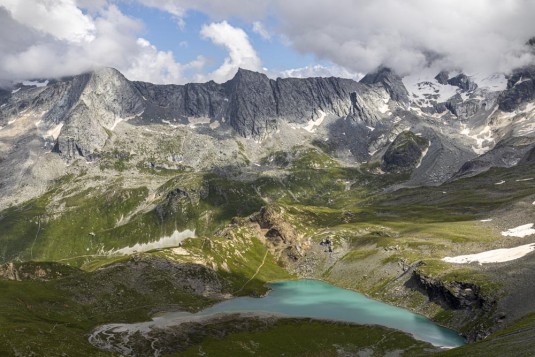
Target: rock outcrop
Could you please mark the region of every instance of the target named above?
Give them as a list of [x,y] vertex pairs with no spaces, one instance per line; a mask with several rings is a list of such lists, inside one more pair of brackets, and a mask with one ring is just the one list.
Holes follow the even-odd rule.
[[257,213],[250,217],[251,222],[257,223],[264,234],[265,242],[273,255],[278,258],[281,263],[284,264],[297,261],[303,254],[303,248],[300,236],[290,224],[283,219],[281,212],[272,207],[264,207]]
[[360,80],[360,83],[371,85],[375,84],[379,84],[383,86],[387,91],[390,95],[392,100],[400,102],[408,105],[409,101],[409,95],[407,90],[403,84],[401,78],[390,69],[385,67],[383,67],[374,73],[368,74]]
[[518,108],[522,104],[535,99],[535,66],[528,66],[523,68],[515,70],[508,80],[507,89],[500,94],[498,101],[500,110],[507,112],[511,112]]
[[451,85],[459,87],[461,90],[466,91],[473,91],[477,89],[477,84],[473,81],[466,75],[462,73],[460,74],[447,80],[447,83]]
[[404,131],[398,135],[388,148],[382,159],[381,165],[381,169],[387,172],[408,172],[414,169],[421,161],[424,152],[429,145],[429,142],[425,139],[416,135],[410,131]]
[[64,277],[75,273],[80,272],[78,269],[57,263],[51,262],[44,263],[32,262],[17,263],[12,262],[0,265],[0,279],[17,281],[30,280],[41,280],[45,281]]

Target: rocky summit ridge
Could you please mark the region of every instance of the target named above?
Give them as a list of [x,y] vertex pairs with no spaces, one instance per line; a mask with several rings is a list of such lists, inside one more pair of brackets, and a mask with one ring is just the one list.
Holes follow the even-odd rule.
[[[384,154],[392,155],[393,145],[400,134],[408,131],[428,142],[427,149],[418,151],[420,158],[411,158],[409,185],[438,184],[454,178],[474,174],[495,166],[510,167],[525,159],[534,146],[535,67],[529,66],[514,71],[508,78],[498,75],[482,78],[461,73],[444,72],[402,78],[388,68],[381,68],[358,81],[340,78],[269,78],[264,74],[240,68],[231,80],[220,84],[213,82],[178,85],[159,85],[128,80],[116,69],[106,68],[64,79],[47,81],[45,85],[15,85],[12,90],[2,90],[0,97],[0,138],[2,142],[0,166],[22,173],[32,170],[34,180],[13,182],[12,175],[6,175],[1,179],[4,194],[14,194],[13,185],[26,186],[60,175],[45,168],[36,169],[36,161],[32,157],[51,152],[57,156],[49,166],[62,170],[58,157],[67,164],[79,159],[89,162],[98,160],[112,139],[124,134],[134,141],[132,133],[116,130],[122,126],[150,129],[154,125],[163,125],[201,136],[199,150],[209,141],[211,146],[223,146],[220,142],[234,136],[258,143],[248,155],[263,154],[272,143],[288,148],[298,144],[321,143],[328,154],[351,165],[378,162],[385,168]],[[177,158],[188,156],[184,151],[166,154],[172,164],[178,161],[195,169],[212,169],[216,166],[232,165],[231,156],[211,166]],[[133,151],[126,145],[123,151]]]

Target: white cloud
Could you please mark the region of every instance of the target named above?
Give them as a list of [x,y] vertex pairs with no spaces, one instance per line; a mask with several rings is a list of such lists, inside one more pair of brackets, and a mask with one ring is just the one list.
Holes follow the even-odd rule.
[[263,38],[263,39],[267,40],[271,40],[271,35],[267,30],[263,24],[263,23],[259,21],[254,21],[253,24],[252,30]]
[[430,57],[435,57],[441,66],[457,67],[469,71],[505,71],[524,63],[529,57],[522,53],[522,47],[526,40],[535,34],[535,22],[531,19],[535,9],[535,1],[513,0],[498,2],[490,0],[434,0],[409,0],[405,1],[391,0],[341,0],[336,2],[336,6],[329,0],[307,0],[305,7],[302,1],[287,1],[277,0],[275,12],[281,19],[282,26],[280,30],[297,50],[319,56],[353,71],[368,72],[383,64],[394,68],[401,72],[411,72],[427,65]]
[[180,2],[169,0],[138,0],[138,2],[145,6],[159,9],[169,13],[173,15],[179,28],[182,30],[186,27],[186,23],[184,19],[188,8],[187,4],[181,4],[184,1]]
[[225,21],[217,23],[213,23],[203,26],[201,30],[201,34],[204,38],[209,39],[216,45],[224,46],[229,52],[222,65],[214,71],[208,75],[208,78],[215,80],[217,82],[222,82],[232,78],[239,67],[246,69],[258,71],[262,68],[260,59],[252,46],[246,33],[242,29],[232,26]]
[[84,15],[73,0],[58,0],[54,1],[28,0],[21,1],[17,0],[0,0],[0,5],[9,11],[14,20],[22,24],[49,35],[51,35],[58,39],[73,42],[92,41],[95,37],[95,27],[92,21],[88,16]]
[[361,73],[352,72],[340,66],[334,65],[329,66],[317,65],[312,65],[299,68],[289,69],[280,71],[266,70],[263,71],[270,77],[275,78],[279,77],[284,78],[290,77],[297,78],[322,77],[336,77],[353,79],[357,81],[361,79],[365,75]]
[[[245,22],[247,27],[264,38],[280,41],[299,52],[312,55],[333,66],[312,66],[277,72],[268,70],[269,75],[357,77],[382,65],[387,65],[402,73],[416,71],[432,62],[436,68],[459,69],[469,72],[506,72],[514,68],[534,61],[533,54],[526,51],[524,44],[528,38],[535,36],[535,23],[531,17],[535,10],[535,0],[510,0],[499,2],[491,0],[373,0],[340,0],[335,3],[329,0],[179,0],[130,0],[168,12],[175,17],[179,26],[184,26],[189,10],[204,12],[214,22],[203,27],[201,36],[228,50],[228,56],[220,67],[210,73],[205,73],[207,59],[199,57],[190,63],[178,63],[171,52],[163,51],[139,39],[144,24],[125,15],[113,4],[120,0],[0,0],[0,80],[27,79],[71,75],[102,66],[112,66],[127,74],[130,79],[183,83],[191,79],[224,81],[232,77],[238,67],[261,71],[261,61],[246,33],[223,20],[229,18],[238,18]],[[269,24],[269,33],[264,24]]]
[[[0,5],[0,49],[3,54],[0,58],[0,78],[2,82],[25,79],[58,77],[77,74],[99,67],[107,66],[116,68],[125,74],[129,79],[149,81],[157,83],[184,83],[188,81],[187,71],[201,71],[205,62],[202,56],[186,64],[177,63],[172,53],[167,51],[161,51],[147,41],[138,38],[138,34],[143,28],[143,24],[123,14],[115,5],[106,5],[102,8],[93,8],[94,14],[86,15],[73,11],[74,2],[64,0],[53,2],[45,0],[28,0],[39,4],[37,8],[17,17],[10,11]],[[46,11],[50,12],[56,23],[52,25],[45,21],[29,21],[29,14]],[[81,15],[77,19],[82,25],[74,26],[75,31],[71,33],[67,30],[74,20],[59,14]],[[4,5],[8,0],[0,0]]]
[[[299,52],[315,55],[321,59],[326,59],[353,72],[368,72],[384,64],[404,73],[419,70],[432,60],[437,68],[444,67],[460,69],[469,72],[507,72],[513,68],[534,61],[533,55],[526,52],[524,44],[530,37],[535,36],[535,22],[532,18],[535,11],[535,0],[509,0],[505,1],[485,0],[373,0],[339,0],[335,2],[328,0],[261,0],[257,1],[243,0],[181,0],[180,4],[184,15],[189,9],[203,12],[216,19],[234,16],[253,24],[271,18],[275,18],[278,26],[273,28],[279,38],[287,39],[288,43]],[[171,0],[137,0],[143,3],[152,2],[163,4],[176,3]]]
[[102,8],[107,4],[107,0],[76,0],[76,3],[79,7],[90,11],[93,12],[97,11]]
[[238,17],[246,19],[258,20],[264,17],[268,11],[272,0],[227,0],[223,1],[219,0],[135,0],[146,6],[157,8],[168,12],[178,17],[184,18],[188,10],[196,10],[205,13],[215,19],[220,20],[228,19],[230,17]]
[[125,70],[123,74],[128,78],[143,81],[154,83],[183,83],[187,81],[184,72],[190,70],[201,71],[207,61],[200,55],[196,60],[184,65],[176,62],[171,51],[160,51],[148,41],[142,38],[138,38],[137,43],[142,49],[129,68]]

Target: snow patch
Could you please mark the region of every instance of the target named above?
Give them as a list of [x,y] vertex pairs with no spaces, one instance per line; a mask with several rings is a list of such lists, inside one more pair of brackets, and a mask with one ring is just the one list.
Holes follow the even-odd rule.
[[43,87],[48,85],[49,81],[47,80],[43,81],[45,82],[33,81],[24,81],[21,83],[25,86],[28,86]]
[[474,262],[479,262],[479,264],[488,263],[496,263],[505,262],[521,258],[522,257],[535,250],[535,242],[530,244],[524,245],[512,248],[498,249],[488,251],[475,254],[464,255],[453,257],[446,257],[441,260],[450,263],[466,264]]
[[59,135],[64,124],[65,123],[61,123],[46,132],[46,136],[43,137],[47,138],[45,137],[51,137],[55,140],[57,139]]
[[506,236],[519,237],[523,238],[524,237],[535,234],[535,229],[533,229],[534,224],[533,223],[529,223],[529,224],[522,225],[508,230],[503,232],[501,232],[502,236]]
[[479,221],[481,222],[491,222],[492,220],[492,218],[488,218],[490,219],[483,219]]
[[204,117],[194,118],[196,117],[188,117],[188,121],[190,125],[194,125],[205,124],[210,124],[211,120],[210,118]]
[[402,80],[409,93],[415,96],[417,100],[423,100],[426,105],[431,105],[430,101],[444,102],[456,94],[458,90],[457,86],[445,85],[441,85],[434,77],[438,74],[432,70],[425,70],[418,73],[404,77]]
[[[388,94],[386,97],[382,98],[383,100],[380,102],[379,103],[378,109],[380,113],[384,114],[388,112],[389,110],[388,101],[389,103],[390,97]],[[389,93],[385,93],[387,94]]]
[[119,123],[123,121],[127,121],[131,119],[133,119],[140,116],[145,112],[143,111],[141,111],[141,112],[128,117],[123,118],[116,116],[114,122],[111,127],[107,128],[112,131],[113,131]]
[[156,249],[162,249],[174,247],[178,246],[181,242],[188,238],[195,238],[195,231],[190,230],[186,230],[182,231],[175,230],[171,236],[165,236],[156,241],[151,242],[147,243],[138,243],[133,246],[130,246],[116,250],[109,251],[108,254],[113,255],[118,254],[127,255],[140,252],[144,252]]
[[0,104],[0,108],[4,108],[7,104],[5,103],[1,105]]
[[370,131],[374,131],[375,129],[375,128],[370,126],[366,126]]
[[11,93],[14,94],[18,92],[18,90],[19,92],[21,88],[18,88],[14,90],[13,89]]
[[173,128],[177,128],[178,127],[177,125],[173,125],[170,121],[166,120],[162,120],[163,123],[167,124]]
[[320,116],[318,119],[314,120],[310,120],[307,124],[308,125],[303,126],[303,130],[304,129],[309,132],[314,132],[316,128],[317,127],[321,125],[326,116],[326,113],[320,110],[319,109]]
[[123,119],[119,117],[116,117],[114,122],[110,128],[109,129],[113,131],[118,124],[122,121],[123,121]]
[[429,148],[429,145],[422,153],[422,154],[418,163],[415,168],[419,168],[424,158],[428,152]]
[[472,80],[477,83],[479,88],[486,89],[490,91],[503,91],[507,89],[507,79],[504,74],[496,74],[488,75],[476,73],[476,74],[470,76]]
[[463,134],[475,140],[477,145],[471,147],[476,154],[481,155],[485,153],[490,149],[490,145],[484,145],[487,143],[493,143],[494,141],[492,136],[491,127],[487,124],[482,131],[475,135],[469,135],[470,131],[466,132],[464,128],[462,132],[467,134]]
[[524,124],[516,130],[518,135],[521,136],[526,136],[534,133],[535,131],[535,123],[531,122],[533,123],[526,123]]
[[516,182],[530,181],[534,179],[535,178],[527,178],[523,179],[517,179]]
[[505,183],[507,181],[502,180],[494,184],[497,185],[501,185]]

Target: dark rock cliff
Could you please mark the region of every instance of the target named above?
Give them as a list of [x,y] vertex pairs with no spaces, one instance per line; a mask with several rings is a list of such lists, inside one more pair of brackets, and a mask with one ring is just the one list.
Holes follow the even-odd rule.
[[384,155],[381,164],[382,169],[387,172],[405,172],[410,171],[416,167],[419,163],[421,161],[424,150],[429,146],[429,142],[425,139],[416,135],[410,131],[404,131],[398,135],[394,141],[390,145]]
[[518,108],[522,104],[535,99],[535,66],[528,66],[523,68],[515,70],[508,80],[507,89],[501,93],[498,99],[499,109],[507,112],[511,112]]
[[445,281],[425,275],[417,270],[414,270],[411,277],[405,284],[408,288],[419,291],[428,297],[429,301],[438,304],[445,310],[462,311],[466,312],[459,315],[469,327],[464,333],[466,338],[471,342],[480,340],[488,336],[493,329],[493,326],[489,326],[489,321],[493,321],[496,312],[497,302],[493,297],[486,296],[482,293],[481,288],[477,285],[460,281]]

